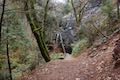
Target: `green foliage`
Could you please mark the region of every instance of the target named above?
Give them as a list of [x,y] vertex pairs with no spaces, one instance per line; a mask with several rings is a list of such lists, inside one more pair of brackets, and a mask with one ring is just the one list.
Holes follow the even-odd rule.
[[112,0],[103,0],[101,8],[104,13],[108,14],[109,18],[112,13],[113,11],[114,6],[113,8]]
[[[20,23],[21,21],[20,17],[19,20],[16,16],[16,13],[13,12],[13,13],[6,14],[7,18],[12,18],[4,21],[6,22],[4,22],[5,24],[3,27],[2,33],[3,37],[2,36],[3,40],[3,43],[5,43],[1,45],[4,45],[2,47],[2,51],[6,50],[5,49],[5,47],[6,43],[5,45],[6,41],[7,37],[8,37],[9,44],[9,48],[13,50],[18,49],[16,48],[21,48],[30,46],[30,41],[26,39],[26,34],[24,28],[24,26]],[[8,33],[6,33],[7,27],[8,29]]]
[[6,70],[0,70],[0,80],[8,80],[9,76],[9,72]]
[[69,2],[67,2],[64,7],[63,14],[68,14],[72,9],[71,3]]
[[79,55],[79,54],[89,46],[88,41],[88,39],[84,38],[86,39],[83,39],[79,41],[75,44],[73,44],[74,47],[73,48],[72,55],[75,56]]
[[[5,14],[5,18],[4,23],[2,30],[2,45],[1,45],[2,47],[0,52],[1,54],[0,53],[0,77],[2,76],[7,80],[7,75],[9,75],[7,62],[6,53],[6,44],[7,38],[8,36],[9,45],[9,49],[11,64],[12,72],[14,80],[15,79],[18,77],[20,77],[24,71],[28,70],[32,65],[33,64],[35,63],[35,59],[37,62],[36,54],[37,56],[36,52],[37,53],[35,48],[33,48],[32,44],[31,46],[31,41],[27,39],[27,37],[24,24],[23,23],[23,19],[19,16],[17,16],[19,15],[15,13],[17,12],[9,12]],[[4,71],[5,74],[1,74],[2,73],[1,71]],[[6,33],[7,29],[8,27],[8,34]],[[0,79],[0,80],[4,80],[5,79]]]
[[52,61],[53,60],[57,60],[61,58],[64,58],[64,55],[60,53],[54,53],[50,55]]
[[79,31],[79,39],[83,39],[87,37],[85,35],[86,31],[84,25],[83,27],[82,25]]
[[13,79],[19,78],[18,77],[22,76],[23,72],[27,72],[25,71],[29,70],[29,65],[22,64],[18,64],[16,68],[12,69],[12,73],[13,77],[12,75]]
[[115,32],[118,28],[119,30],[119,27],[113,26],[112,27],[108,29],[107,34],[108,36],[114,33],[114,30]]

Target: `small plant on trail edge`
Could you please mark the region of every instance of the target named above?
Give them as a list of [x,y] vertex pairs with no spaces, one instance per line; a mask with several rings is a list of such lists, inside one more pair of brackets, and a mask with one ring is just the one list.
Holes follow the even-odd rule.
[[79,41],[75,44],[72,45],[74,46],[73,49],[72,54],[73,56],[77,56],[80,55],[81,52],[87,48],[88,48],[89,45],[88,40],[89,39],[84,38],[86,39],[83,39]]

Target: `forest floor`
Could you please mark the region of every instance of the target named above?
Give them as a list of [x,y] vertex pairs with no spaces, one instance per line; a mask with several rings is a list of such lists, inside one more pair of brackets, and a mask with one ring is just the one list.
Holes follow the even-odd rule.
[[76,58],[67,58],[63,60],[60,60],[52,61],[42,66],[37,68],[34,70],[27,76],[22,77],[22,79],[20,80],[120,80],[120,67],[116,68],[114,68],[114,63],[115,63],[113,59],[112,60],[113,48],[114,50],[116,39],[117,41],[119,37],[120,39],[120,34],[116,33],[118,34],[114,34],[107,42],[96,47],[92,47],[88,49],[78,57]]

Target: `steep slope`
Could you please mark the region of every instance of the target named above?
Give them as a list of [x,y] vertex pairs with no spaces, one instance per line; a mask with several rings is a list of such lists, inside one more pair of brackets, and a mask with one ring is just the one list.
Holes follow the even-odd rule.
[[39,67],[30,74],[27,76],[22,77],[20,80],[120,80],[120,68],[115,69],[114,66],[114,60],[112,59],[113,49],[114,49],[116,40],[118,40],[120,37],[120,32],[116,32],[106,43],[99,45],[100,46],[90,48],[80,55],[78,58],[70,60],[66,60],[52,61],[41,67]]

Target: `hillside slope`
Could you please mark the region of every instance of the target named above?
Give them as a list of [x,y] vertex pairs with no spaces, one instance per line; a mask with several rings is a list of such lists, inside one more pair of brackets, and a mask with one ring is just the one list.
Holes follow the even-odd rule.
[[52,61],[41,67],[39,67],[33,71],[32,72],[32,73],[27,76],[22,77],[20,80],[120,80],[120,67],[115,69],[114,66],[114,62],[112,58],[113,50],[114,49],[116,40],[118,40],[120,37],[120,32],[116,33],[106,42],[106,43],[96,47],[92,48],[90,48],[83,53],[77,58],[70,60],[66,60]]

